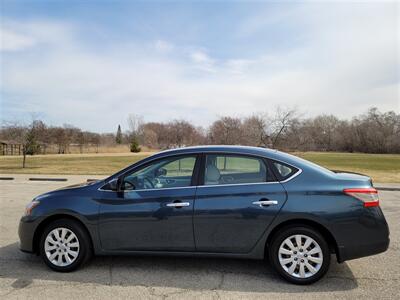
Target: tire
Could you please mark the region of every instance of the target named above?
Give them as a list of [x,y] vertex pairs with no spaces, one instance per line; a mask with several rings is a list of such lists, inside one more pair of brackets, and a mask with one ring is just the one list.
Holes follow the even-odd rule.
[[77,269],[90,259],[92,252],[90,238],[85,229],[76,221],[68,219],[60,219],[49,224],[44,230],[40,240],[40,255],[48,267],[55,271],[62,272],[69,272]]
[[[317,231],[310,227],[304,226],[293,226],[283,228],[273,236],[268,253],[270,262],[279,275],[288,281],[295,284],[304,285],[314,283],[323,277],[329,268],[330,264],[330,252],[328,244],[322,235]],[[297,240],[302,245],[298,248]]]

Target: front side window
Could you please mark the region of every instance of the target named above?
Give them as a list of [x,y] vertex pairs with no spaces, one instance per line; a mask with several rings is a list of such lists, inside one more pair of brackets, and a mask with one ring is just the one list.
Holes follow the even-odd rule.
[[125,176],[123,180],[122,187],[125,190],[159,189],[190,186],[191,184],[192,178],[196,160],[196,156],[187,156],[183,157],[171,157],[158,160],[138,170],[136,170],[132,173]]
[[263,160],[259,158],[235,155],[226,155],[214,154],[212,155],[207,155],[206,158],[204,184],[207,185],[234,184],[257,183],[269,181],[268,170]]

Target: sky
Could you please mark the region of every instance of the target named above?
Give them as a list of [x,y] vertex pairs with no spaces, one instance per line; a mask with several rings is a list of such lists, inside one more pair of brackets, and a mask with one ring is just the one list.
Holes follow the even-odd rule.
[[52,125],[72,124],[86,130],[101,132],[114,132],[119,124],[126,130],[128,114],[142,115],[145,121],[163,122],[175,119],[186,119],[200,126],[206,126],[221,116],[241,117],[260,112],[269,112],[278,106],[298,109],[303,116],[310,117],[320,114],[334,114],[341,118],[348,118],[362,113],[373,106],[383,111],[393,110],[400,113],[400,2],[333,2],[199,1],[195,2],[75,0],[54,1],[0,0],[0,118],[2,122],[30,122],[34,117]]

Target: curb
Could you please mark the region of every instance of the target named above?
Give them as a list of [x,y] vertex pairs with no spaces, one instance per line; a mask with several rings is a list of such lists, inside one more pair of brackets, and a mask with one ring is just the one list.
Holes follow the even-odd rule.
[[400,186],[399,188],[397,187],[374,187],[378,190],[383,191],[400,191]]
[[30,178],[27,180],[32,181],[67,181],[67,179],[65,178]]

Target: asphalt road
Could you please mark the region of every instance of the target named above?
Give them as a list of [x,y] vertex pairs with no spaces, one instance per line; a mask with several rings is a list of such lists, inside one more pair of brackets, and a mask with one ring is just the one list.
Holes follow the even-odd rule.
[[52,272],[42,263],[39,257],[18,251],[18,239],[17,230],[19,219],[26,203],[36,195],[65,185],[81,181],[87,176],[67,176],[69,182],[28,182],[26,176],[20,175],[13,181],[0,181],[0,299],[24,298],[43,299],[53,297],[57,299],[91,298],[95,299],[106,298],[119,299],[123,298],[140,299],[189,299],[193,298],[204,299],[315,299],[357,298],[370,299],[399,299],[400,291],[400,191],[380,191],[381,204],[391,230],[391,243],[388,251],[380,255],[354,260],[339,265],[334,258],[326,277],[316,284],[309,286],[295,286],[282,281],[271,269],[268,265],[261,261],[221,259],[206,259],[147,257],[99,257],[92,260],[85,268],[75,272],[66,274]]

